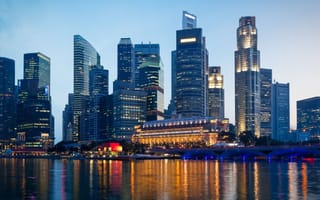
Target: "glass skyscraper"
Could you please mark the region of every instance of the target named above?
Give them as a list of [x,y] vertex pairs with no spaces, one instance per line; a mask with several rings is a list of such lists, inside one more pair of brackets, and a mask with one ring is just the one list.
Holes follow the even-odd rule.
[[74,77],[73,84],[73,100],[74,98],[73,107],[73,121],[74,119],[73,128],[73,141],[79,141],[79,118],[80,114],[84,111],[85,107],[86,101],[89,95],[89,74],[92,67],[96,65],[100,65],[100,57],[98,53],[94,48],[89,42],[79,35],[74,35],[74,58],[73,79]]
[[237,29],[237,49],[235,52],[235,117],[237,133],[238,135],[242,132],[249,131],[255,135],[259,137],[260,135],[260,53],[257,47],[257,30],[255,21],[255,17],[249,16],[251,17],[241,17],[239,21],[239,26]]
[[72,93],[68,95],[68,104],[66,104],[63,113],[63,141],[73,141],[73,105],[73,95]]
[[208,54],[207,50],[205,46],[205,39],[202,34],[202,29],[200,28],[191,27],[191,28],[179,30],[176,33],[176,46],[175,61],[173,62],[175,65],[175,74],[171,74],[177,79],[173,82],[176,86],[174,99],[176,110],[177,116],[180,118],[199,117],[203,117],[207,115],[207,88]]
[[121,38],[118,46],[118,50],[117,54],[118,58],[118,79],[114,83],[113,87],[114,89],[112,97],[113,101],[113,133],[116,138],[120,138],[130,140],[134,130],[134,126],[140,124],[144,123],[146,119],[146,92],[138,88],[135,88],[136,83],[135,74],[139,74],[135,70],[134,49],[130,38]]
[[297,128],[299,131],[306,132],[310,132],[312,137],[315,137],[320,135],[320,97],[318,96],[319,97],[314,97],[297,101]]
[[133,45],[130,38],[121,38],[119,43],[118,46],[118,72],[118,76],[117,80],[126,83],[130,83],[131,85],[134,81],[134,52]]
[[261,136],[268,136],[270,137],[272,132],[271,123],[271,113],[272,109],[271,104],[272,82],[272,70],[270,69],[261,68],[260,71],[261,87],[260,85],[261,91],[261,104],[260,108],[261,116],[260,126],[261,130]]
[[224,89],[223,76],[221,73],[221,67],[219,66],[211,66],[210,68],[209,66],[208,83],[208,116],[211,117],[215,117],[219,119],[223,119],[224,117]]
[[147,95],[147,102],[146,121],[161,120],[164,118],[164,105],[163,72],[163,68],[160,56],[160,49],[159,44],[137,44],[134,46],[135,56],[135,69],[138,71],[135,76],[136,81],[136,87],[141,89],[145,91]]
[[283,84],[285,83],[280,83],[276,82],[278,83],[272,84],[272,139],[280,141],[287,141],[288,139],[288,135],[290,128],[290,106],[289,101],[290,97],[289,88],[289,83]]
[[11,138],[15,137],[15,132],[14,127],[15,129],[15,61],[11,59],[3,57],[0,57],[0,78],[1,76],[0,83],[0,139],[3,140],[7,140]]
[[24,79],[19,81],[19,93],[17,111],[17,133],[18,141],[24,143],[26,148],[41,148],[46,149],[53,145],[54,134],[53,129],[53,122],[54,124],[51,108],[50,83],[50,58],[41,53],[29,53],[24,55]]

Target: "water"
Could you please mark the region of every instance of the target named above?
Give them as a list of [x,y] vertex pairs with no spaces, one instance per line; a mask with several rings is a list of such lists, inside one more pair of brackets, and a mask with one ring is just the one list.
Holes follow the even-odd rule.
[[241,162],[189,160],[146,160],[124,161],[80,160],[21,159],[9,159],[1,158],[0,163],[0,199],[57,199],[61,200],[70,199],[196,199],[320,199],[320,161],[308,162],[282,162],[278,161],[264,162]]

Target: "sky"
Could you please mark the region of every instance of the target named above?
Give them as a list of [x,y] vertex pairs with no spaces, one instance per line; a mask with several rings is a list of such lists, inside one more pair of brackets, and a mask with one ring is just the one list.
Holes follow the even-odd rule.
[[171,51],[175,49],[176,30],[182,29],[182,10],[187,11],[197,16],[197,26],[203,29],[203,33],[206,38],[206,46],[209,52],[209,66],[220,66],[224,77],[225,99],[225,115],[234,124],[234,52],[236,48],[236,31],[241,16],[255,16],[258,33],[258,46],[261,58],[261,67],[273,69],[273,80],[282,83],[290,83],[290,125],[292,129],[296,129],[296,101],[315,96],[320,96],[320,0],[263,0],[259,1],[251,0],[227,0],[223,1],[213,0],[153,0],[94,0],[90,1],[78,0],[57,0],[53,1],[35,0],[22,1],[18,0],[0,0],[0,57],[7,57],[15,60],[16,80],[23,78],[23,57],[24,53],[41,52],[51,58],[51,90],[53,114],[55,118],[55,131],[56,143],[62,140],[62,112],[68,100],[68,93],[73,93],[73,35],[79,34],[91,43],[99,53],[101,57],[101,63],[109,72],[110,88],[109,92],[112,93],[112,83],[117,77],[117,45],[121,38],[129,36],[134,44],[147,43],[160,43],[160,52],[164,66],[165,92],[165,107],[169,103],[171,96]]

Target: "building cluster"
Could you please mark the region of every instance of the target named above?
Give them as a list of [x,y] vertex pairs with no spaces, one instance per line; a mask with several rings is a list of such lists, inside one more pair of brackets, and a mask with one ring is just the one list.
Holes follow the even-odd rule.
[[[197,27],[197,16],[184,11],[182,19],[182,29],[176,31],[176,49],[171,52],[172,59],[171,66],[171,99],[167,109],[164,108],[164,77],[159,44],[148,43],[133,44],[130,38],[121,38],[117,50],[117,78],[113,83],[113,92],[109,93],[109,72],[100,64],[100,55],[92,45],[80,35],[74,35],[73,46],[73,93],[68,95],[68,101],[63,112],[63,141],[101,141],[117,138],[151,145],[166,144],[170,143],[184,145],[195,142],[211,145],[217,141],[217,133],[229,131],[229,120],[225,118],[224,93],[224,79],[220,66],[209,66],[209,55],[202,29]],[[269,137],[278,141],[301,141],[318,138],[320,134],[320,97],[315,97],[297,102],[297,131],[290,131],[289,94],[289,83],[272,82],[272,69],[260,68],[260,52],[257,45],[258,39],[255,17],[241,17],[237,31],[237,48],[235,52],[235,129],[237,135],[250,133],[258,137]],[[51,110],[50,81],[50,59],[41,53],[24,54],[24,78],[15,86],[15,71],[14,60],[2,57],[0,59],[0,130],[1,144],[16,144],[22,147],[33,147],[45,149],[53,145],[54,137],[54,120]]]
[[1,76],[0,89],[0,148],[38,149],[47,149],[54,145],[54,118],[51,109],[50,80],[50,58],[40,52],[24,54],[24,68],[23,79],[18,81],[18,86],[15,85],[15,64],[14,60],[0,56],[0,72]]

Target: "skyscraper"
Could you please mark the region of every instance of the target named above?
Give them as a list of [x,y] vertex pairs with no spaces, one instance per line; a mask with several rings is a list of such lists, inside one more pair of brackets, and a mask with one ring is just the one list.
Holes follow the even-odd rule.
[[89,95],[89,73],[92,67],[96,65],[100,65],[100,57],[98,53],[94,48],[89,42],[79,35],[74,35],[74,78],[73,85],[74,89],[73,93],[74,97],[73,108],[73,121],[74,119],[73,128],[73,141],[79,141],[79,119],[80,113],[84,111],[85,105],[86,100]]
[[239,26],[237,29],[237,49],[235,52],[235,117],[237,133],[239,135],[241,132],[248,131],[259,137],[260,135],[260,53],[257,47],[257,31],[255,21],[255,17],[241,17],[239,21]]
[[224,117],[224,89],[223,84],[224,86],[223,80],[223,76],[221,73],[221,67],[219,66],[211,66],[210,68],[209,66],[208,83],[208,116],[211,117],[215,117],[219,119],[223,119]]
[[314,97],[297,101],[297,129],[300,131],[304,132],[308,131],[311,133],[312,137],[316,137],[320,135],[320,97],[318,96],[319,97]]
[[278,82],[272,85],[272,139],[280,141],[287,141],[287,137],[289,132],[290,126],[290,114],[289,93],[289,83],[283,84],[285,83],[278,83]]
[[207,115],[207,82],[208,60],[208,54],[207,50],[205,46],[205,39],[202,34],[202,29],[193,27],[188,29],[178,30],[176,33],[176,53],[175,68],[176,74],[171,74],[177,79],[173,82],[176,84],[175,97],[173,97],[175,101],[176,112],[178,117],[182,118],[191,117],[202,117]]
[[134,60],[134,49],[130,38],[121,38],[118,47],[118,77],[113,86],[114,90],[112,97],[113,101],[113,124],[114,136],[117,138],[127,139],[130,140],[133,133],[134,126],[145,122],[146,118],[146,92],[135,87],[136,83],[135,78],[136,71],[134,69],[135,65]]
[[260,85],[261,91],[261,105],[260,109],[261,115],[261,120],[260,124],[261,132],[261,136],[268,136],[270,137],[272,132],[271,123],[271,113],[272,109],[271,104],[272,82],[272,70],[270,69],[261,68],[260,71],[261,87]]
[[140,89],[145,91],[147,95],[147,102],[146,121],[161,120],[164,118],[164,100],[163,69],[162,62],[160,56],[160,49],[159,44],[137,44],[134,46],[135,56],[135,69],[138,71],[135,76],[136,80],[136,87],[140,88]]
[[24,55],[24,79],[19,81],[19,94],[17,110],[17,131],[18,141],[24,143],[25,147],[34,148],[41,148],[46,149],[53,145],[54,134],[53,131],[53,122],[54,124],[51,108],[50,83],[50,58],[41,53],[29,53]]
[[15,80],[15,64],[14,60],[8,58],[0,57],[0,78],[1,76],[0,83],[0,139],[3,140],[7,140],[11,138],[15,137],[15,129],[14,131],[15,125],[15,84],[14,86]]
[[90,72],[89,85],[90,89],[89,108],[89,132],[87,139],[92,140],[96,140],[107,139],[107,115],[108,117],[107,108],[107,104],[108,88],[109,74],[108,70],[104,70],[102,66],[94,68]]
[[72,93],[68,95],[68,104],[66,104],[63,113],[63,141],[73,141],[73,137],[72,133],[73,129],[73,95]]
[[118,80],[125,83],[133,83],[135,78],[134,77],[134,52],[133,45],[130,38],[121,38],[119,43],[118,46],[118,76],[117,80]]

